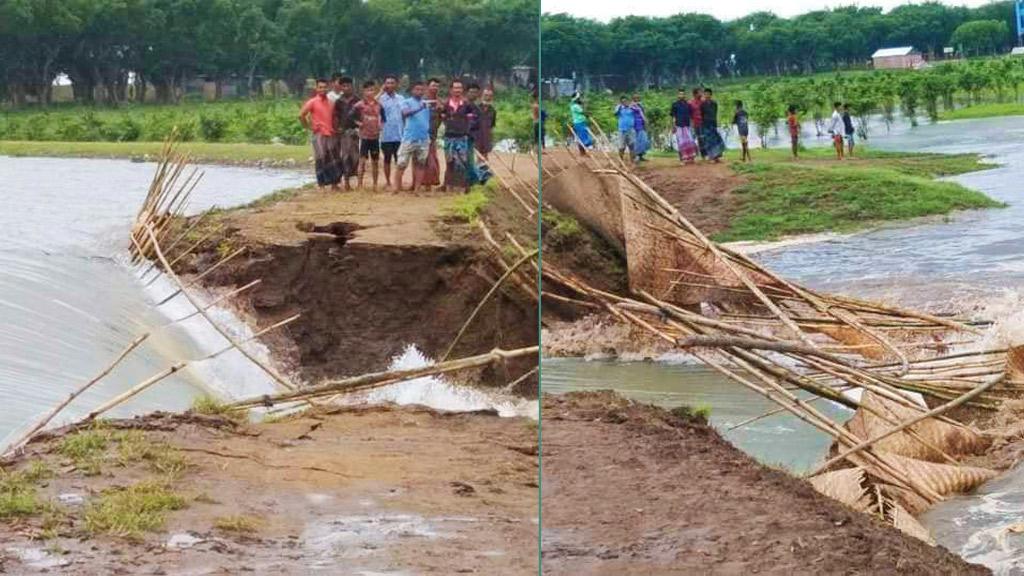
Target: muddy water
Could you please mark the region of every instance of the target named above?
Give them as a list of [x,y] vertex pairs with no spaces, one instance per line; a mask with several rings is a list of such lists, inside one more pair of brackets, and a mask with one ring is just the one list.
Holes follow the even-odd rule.
[[[16,158],[0,157],[0,401],[0,439],[7,437],[35,419],[107,365],[134,338],[193,311],[180,296],[157,309],[152,306],[172,289],[163,279],[146,288],[125,262],[127,230],[144,196],[155,165],[116,160]],[[105,380],[70,406],[66,418],[77,416],[179,360],[201,357],[227,344],[196,318],[155,333],[144,345]],[[201,363],[157,385],[120,410],[120,414],[155,409],[177,409],[189,405],[193,397],[201,392],[200,379],[224,394],[266,389],[266,381],[233,351],[208,362]],[[193,194],[190,210],[196,212],[214,205],[232,206],[307,180],[306,174],[211,166],[203,168],[206,176]],[[222,310],[215,312],[242,335],[247,331]]]
[[[858,234],[760,252],[755,257],[782,275],[819,289],[884,299],[909,306],[977,310],[986,318],[999,318],[1023,310],[1020,287],[1024,280],[1024,189],[1024,116],[943,123],[912,128],[902,122],[888,132],[880,122],[872,123],[870,145],[877,148],[929,152],[981,152],[1002,167],[950,178],[1008,204],[1008,208],[961,212],[948,217],[901,223]],[[637,363],[587,363],[577,360],[552,360],[544,363],[542,379],[545,391],[614,386],[637,398],[669,405],[684,403],[710,405],[713,422],[721,431],[740,417],[737,413],[758,412],[768,408],[758,397],[697,368]],[[1001,574],[1024,574],[1024,535],[1006,532],[1005,527],[1024,520],[1024,469],[1016,469],[985,486],[977,495],[961,497],[937,506],[923,519],[940,544],[974,562],[984,563]],[[765,462],[791,462],[795,468],[822,457],[827,441],[818,433],[785,416],[775,416],[761,423],[760,439],[745,438],[746,433],[727,432],[725,437]]]
[[[774,415],[732,430],[733,426],[772,410],[776,407],[766,399],[702,366],[688,363],[620,362],[611,360],[587,361],[576,359],[547,359],[542,366],[543,390],[547,393],[558,393],[574,390],[593,390],[612,389],[629,398],[667,408],[683,406],[710,408],[710,422],[725,438],[763,463],[784,467],[797,473],[809,470],[828,449],[828,439],[809,425],[787,414]],[[820,404],[819,408],[832,418],[843,422],[852,415],[851,411],[837,405]]]

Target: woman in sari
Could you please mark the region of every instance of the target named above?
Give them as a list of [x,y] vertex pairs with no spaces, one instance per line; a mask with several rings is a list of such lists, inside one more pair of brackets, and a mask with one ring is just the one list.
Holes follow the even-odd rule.
[[570,108],[571,121],[575,139],[581,153],[585,155],[588,149],[594,147],[594,142],[589,130],[589,122],[584,107],[582,96],[578,91],[572,97]]
[[647,160],[644,156],[651,146],[648,132],[646,130],[646,112],[644,107],[641,102],[639,93],[632,96],[632,106],[634,110],[634,127],[636,134],[636,140],[634,148],[634,154],[638,162]]

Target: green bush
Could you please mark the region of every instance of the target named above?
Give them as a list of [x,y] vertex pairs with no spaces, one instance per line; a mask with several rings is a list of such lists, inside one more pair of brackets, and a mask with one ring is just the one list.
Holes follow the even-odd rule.
[[217,142],[223,139],[227,131],[228,125],[228,121],[224,118],[214,114],[204,114],[199,115],[199,133],[202,139],[209,142]]

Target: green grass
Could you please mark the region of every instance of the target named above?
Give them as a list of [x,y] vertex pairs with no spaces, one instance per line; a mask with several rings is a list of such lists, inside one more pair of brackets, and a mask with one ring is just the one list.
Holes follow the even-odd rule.
[[825,162],[814,156],[820,152],[805,154],[800,163],[782,161],[775,152],[755,158],[755,162],[748,164],[733,163],[732,168],[749,181],[733,192],[741,201],[740,212],[728,229],[714,237],[718,241],[775,239],[781,236],[829,231],[850,231],[882,222],[949,213],[959,209],[1003,207],[1003,204],[955,183],[934,181],[933,176],[955,174],[985,167],[974,155],[934,155],[866,152],[861,160],[842,162]]
[[110,432],[100,426],[95,426],[86,430],[82,430],[64,437],[57,447],[57,452],[65,457],[70,458],[74,465],[86,475],[95,475],[100,473],[102,468],[102,461],[110,440]]
[[955,120],[972,119],[1007,116],[1024,115],[1024,103],[1020,103],[1004,102],[1005,103],[987,103],[977,104],[972,106],[942,111],[939,115],[939,120]]
[[583,229],[577,220],[571,216],[554,210],[544,210],[542,213],[542,225],[545,245],[556,248],[571,245],[581,238],[583,233]]
[[673,415],[685,421],[697,424],[707,424],[710,417],[711,409],[707,406],[698,406],[694,407],[685,405],[681,405],[670,410]]
[[144,481],[127,487],[108,489],[86,507],[83,518],[86,531],[92,534],[107,534],[130,539],[139,539],[144,532],[157,530],[162,527],[169,512],[186,507],[185,499],[174,492],[164,482]]
[[[15,156],[81,157],[94,158],[128,158],[157,157],[163,148],[163,142],[86,142],[64,141],[0,141],[0,155]],[[184,142],[179,145],[179,151],[190,154],[196,162],[204,163],[251,164],[266,162],[277,165],[286,164],[305,165],[311,158],[311,148],[304,145],[288,145],[229,143]]]
[[172,446],[164,442],[152,440],[139,430],[130,430],[116,434],[114,439],[117,443],[117,460],[120,465],[125,466],[140,462],[145,463],[151,471],[171,477],[177,477],[186,471],[189,466],[188,459]]
[[446,215],[462,222],[472,223],[477,220],[484,209],[491,201],[495,192],[495,185],[493,180],[482,186],[473,186],[468,193],[454,197],[444,209]]
[[33,462],[27,469],[18,471],[9,472],[0,468],[0,519],[22,516],[29,516],[45,510],[48,506],[39,499],[36,489],[39,482],[51,476],[53,472],[43,462]]

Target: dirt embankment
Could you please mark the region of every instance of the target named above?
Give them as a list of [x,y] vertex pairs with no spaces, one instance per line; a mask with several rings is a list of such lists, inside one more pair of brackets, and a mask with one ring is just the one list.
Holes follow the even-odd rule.
[[[433,358],[440,358],[467,319],[502,271],[470,225],[446,221],[446,209],[455,197],[437,193],[416,195],[361,191],[326,194],[307,189],[275,202],[218,215],[214,220],[225,229],[204,244],[188,264],[189,271],[204,271],[225,255],[243,246],[247,251],[203,279],[207,287],[226,290],[259,279],[263,282],[233,303],[254,326],[264,326],[298,313],[300,320],[265,338],[278,360],[310,382],[386,369],[390,360],[412,344]],[[502,290],[482,310],[452,353],[452,358],[488,351],[496,347],[508,349],[537,344],[537,311],[535,303],[511,290]],[[525,359],[477,376],[476,381],[497,386],[513,380],[536,364],[535,359]],[[526,381],[520,392],[536,394],[536,379]],[[493,202],[507,202],[500,195]]]
[[0,513],[15,515],[0,523],[0,573],[87,576],[102,574],[268,574],[304,576],[314,574],[472,574],[519,575],[537,573],[537,433],[535,423],[484,412],[453,414],[412,407],[326,408],[272,423],[245,425],[217,416],[157,414],[50,434],[29,445],[26,454],[7,464],[0,480]]
[[899,574],[904,575],[989,574],[988,569],[966,563],[941,547],[932,547],[817,493],[809,484],[780,471],[765,467],[729,444],[705,423],[651,406],[633,403],[609,392],[543,396],[543,439],[542,514],[544,526],[542,564],[545,575],[750,574]]

